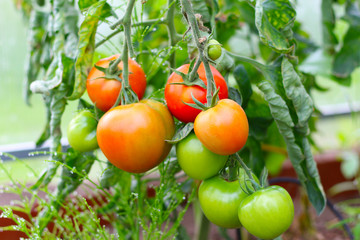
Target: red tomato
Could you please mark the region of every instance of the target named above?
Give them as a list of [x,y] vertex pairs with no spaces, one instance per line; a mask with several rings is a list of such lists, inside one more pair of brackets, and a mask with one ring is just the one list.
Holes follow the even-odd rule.
[[[191,94],[192,93],[194,97],[202,103],[206,103],[206,89],[199,86],[188,86],[176,84],[171,83],[179,83],[184,82],[181,76],[173,72],[170,76],[165,87],[165,99],[167,103],[169,109],[173,116],[183,122],[194,122],[195,118],[202,111],[191,107],[185,104],[184,102],[189,103],[195,103],[192,99]],[[225,80],[219,72],[214,67],[210,65],[211,71],[213,75],[216,87],[220,88],[219,93],[219,98],[223,99],[228,97],[228,90],[227,85]],[[205,69],[203,64],[201,64],[197,72],[201,80],[207,85],[207,81],[206,76]],[[189,70],[189,64],[185,64],[178,68],[177,70],[186,74]]]
[[135,173],[142,173],[151,169],[161,163],[170,151],[170,145],[164,141],[170,139],[175,131],[173,119],[165,106],[152,100],[133,104],[118,106],[105,113],[99,121],[97,129],[97,139],[100,148],[109,161],[117,167],[125,171]]
[[218,102],[216,106],[200,113],[195,120],[194,127],[195,134],[206,148],[215,153],[222,155],[230,155],[235,153],[243,147],[247,141],[249,129],[248,121],[245,113],[241,106],[234,101],[229,99],[223,99]]
[[[90,98],[93,103],[101,110],[105,112],[109,110],[115,103],[119,93],[121,89],[121,84],[118,80],[112,79],[106,79],[102,78],[105,74],[101,71],[93,67],[90,72],[87,79],[87,91]],[[129,83],[134,92],[137,94],[139,99],[141,99],[145,93],[146,83],[146,77],[144,72],[140,66],[133,60],[129,58]],[[107,58],[99,60],[95,65],[105,68],[109,66],[110,61],[117,59],[121,55],[117,54]],[[121,62],[118,65],[118,67],[121,71],[123,68],[123,63]],[[122,79],[122,73],[118,76]]]

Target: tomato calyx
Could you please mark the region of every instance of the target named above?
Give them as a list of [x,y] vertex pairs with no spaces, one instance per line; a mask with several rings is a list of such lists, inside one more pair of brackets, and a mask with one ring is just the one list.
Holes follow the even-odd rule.
[[104,76],[98,77],[93,79],[101,79],[99,78],[110,80],[116,80],[122,83],[123,80],[119,77],[120,73],[121,75],[123,71],[121,69],[115,68],[115,72],[111,67],[106,68],[96,65],[94,65],[95,68],[100,71],[104,73]]
[[[122,105],[127,104],[138,102],[139,102],[139,99],[137,95],[130,86],[131,85],[126,85],[125,82],[120,76],[123,72],[123,70],[118,68],[117,64],[118,65],[121,59],[121,57],[117,58],[117,59],[110,61],[109,67],[105,68],[97,65],[94,65],[95,68],[100,71],[104,73],[104,76],[98,77],[90,80],[100,79],[113,80],[119,81],[122,85],[122,86],[117,99],[115,103],[112,107],[112,108],[118,106],[120,102]],[[128,73],[131,74],[131,72]]]
[[177,85],[194,86],[198,86],[203,88],[206,89],[206,86],[203,80],[201,80],[197,71],[200,65],[201,61],[199,58],[198,58],[195,63],[194,59],[190,64],[188,73],[186,74],[176,69],[171,68],[171,70],[183,78],[183,82],[179,82],[169,83],[172,85]]
[[194,104],[190,103],[187,103],[183,101],[182,102],[187,105],[196,109],[202,110],[205,111],[215,106],[217,103],[219,99],[218,100],[218,96],[220,88],[217,88],[213,95],[211,99],[211,103],[209,107],[208,107],[193,96],[192,92],[191,95],[192,99],[194,102]]

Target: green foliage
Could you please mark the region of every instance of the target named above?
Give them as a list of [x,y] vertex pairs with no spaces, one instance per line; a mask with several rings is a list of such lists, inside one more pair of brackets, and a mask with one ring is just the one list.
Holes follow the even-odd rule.
[[[310,146],[314,104],[309,93],[312,89],[317,88],[316,76],[327,76],[344,85],[351,83],[351,73],[359,66],[360,24],[359,2],[346,0],[346,12],[340,17],[334,13],[334,1],[323,0],[321,4],[323,44],[318,47],[297,21],[295,8],[289,0],[259,0],[255,1],[221,0],[183,0],[179,1],[169,0],[136,2],[132,0],[122,2],[99,0],[54,0],[49,2],[20,0],[19,4],[28,21],[29,35],[29,50],[25,83],[25,100],[29,103],[32,92],[42,94],[47,112],[45,128],[37,142],[38,147],[50,138],[51,144],[47,169],[38,177],[38,181],[30,188],[25,185],[15,185],[11,190],[20,196],[24,190],[32,194],[30,199],[22,198],[21,205],[29,215],[35,201],[39,204],[37,217],[31,217],[30,224],[25,224],[14,215],[10,208],[2,208],[4,215],[16,220],[17,226],[30,237],[56,238],[64,235],[74,239],[87,239],[86,232],[93,232],[96,239],[112,239],[116,237],[101,225],[99,215],[109,221],[120,239],[148,239],[189,238],[181,224],[184,215],[195,194],[196,187],[190,178],[178,179],[180,169],[173,153],[156,168],[142,175],[125,173],[108,163],[96,182],[88,176],[95,163],[103,163],[102,157],[92,152],[81,154],[71,149],[66,152],[62,151],[60,122],[68,101],[80,99],[81,105],[95,109],[97,117],[101,114],[93,106],[79,98],[85,93],[87,76],[97,56],[120,53],[123,61],[129,56],[135,58],[143,68],[147,77],[147,96],[164,102],[163,89],[169,75],[175,68],[197,58],[204,63],[205,69],[212,63],[228,81],[230,97],[242,105],[249,119],[249,139],[239,154],[258,177],[271,160],[275,163],[272,172],[276,172],[284,159],[288,156],[316,211],[320,214],[325,206],[325,197]],[[67,204],[78,187],[86,185],[84,181],[92,183],[88,192],[100,195],[102,200],[93,205],[79,196],[74,204]],[[221,56],[213,62],[203,53],[208,38],[216,39],[223,47]],[[178,123],[175,135],[170,143],[178,143],[193,130],[193,123],[185,124]],[[62,168],[56,193],[51,194],[46,187],[56,175],[58,168]],[[348,26],[341,39],[335,31],[340,20]],[[249,57],[236,54],[242,51],[237,48],[243,45],[249,46]],[[49,222],[53,222],[59,231],[43,231]],[[48,193],[49,201],[37,197],[36,190]],[[150,186],[156,191],[155,197],[148,197],[145,190]],[[215,91],[209,83],[207,94],[208,100]],[[127,68],[122,77],[125,89],[128,78]],[[61,216],[61,209],[69,215]],[[64,220],[72,217],[74,223]],[[156,178],[150,177],[155,172]],[[235,164],[229,168],[239,167]]]

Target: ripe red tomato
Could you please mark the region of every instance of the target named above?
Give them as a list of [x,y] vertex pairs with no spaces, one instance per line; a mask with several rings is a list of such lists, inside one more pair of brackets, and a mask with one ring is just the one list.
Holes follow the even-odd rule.
[[195,120],[194,125],[194,130],[196,135],[203,144],[212,152],[222,155],[230,155],[235,153],[243,147],[247,141],[249,129],[248,121],[245,113],[241,106],[234,101],[229,99],[223,99],[218,102],[216,106],[200,113]]
[[[121,89],[121,84],[118,80],[112,79],[106,79],[102,78],[105,74],[101,71],[93,67],[90,72],[87,78],[87,91],[89,96],[91,100],[96,106],[96,107],[105,112],[109,110],[115,103],[119,93]],[[141,99],[145,93],[146,83],[146,77],[144,72],[140,66],[133,60],[129,58],[129,83],[133,91],[137,94],[139,99]],[[119,56],[119,54],[110,57],[99,60],[95,65],[105,68],[109,66],[110,61],[117,59]],[[123,68],[123,64],[121,61],[118,65],[118,67],[121,71]],[[122,74],[119,74],[120,78],[122,78]]]
[[[179,83],[184,82],[181,76],[174,72],[170,76],[165,87],[165,99],[167,103],[169,109],[173,116],[183,122],[194,122],[195,118],[202,111],[191,107],[185,104],[184,102],[189,103],[195,103],[192,99],[191,94],[192,93],[194,97],[202,103],[206,103],[206,89],[199,86],[188,86],[176,84],[171,83]],[[219,98],[223,99],[228,97],[228,90],[227,85],[225,80],[219,72],[214,67],[210,65],[211,71],[213,75],[216,87],[220,88],[219,93]],[[201,80],[207,85],[207,81],[206,76],[205,69],[203,64],[201,64],[197,72]],[[186,74],[189,70],[189,64],[185,64],[178,68],[177,70]]]
[[239,220],[248,231],[255,236],[262,239],[273,239],[279,236],[289,228],[294,218],[294,206],[291,198],[288,192],[280,186],[271,186],[264,189],[259,190],[244,199],[239,206],[238,211]]
[[142,173],[151,169],[161,163],[170,151],[170,145],[165,140],[171,139],[175,131],[173,119],[165,106],[152,100],[126,105],[117,106],[105,113],[99,121],[97,129],[97,139],[100,148],[109,161],[117,167],[125,171],[135,173]]

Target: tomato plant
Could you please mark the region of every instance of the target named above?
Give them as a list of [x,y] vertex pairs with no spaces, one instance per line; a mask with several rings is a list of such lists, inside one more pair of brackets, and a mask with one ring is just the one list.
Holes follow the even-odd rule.
[[158,103],[150,102],[129,104],[118,106],[105,113],[99,121],[97,129],[97,139],[100,148],[109,161],[117,167],[123,170],[134,173],[142,173],[153,168],[163,161],[170,149],[166,140],[172,137],[174,122],[167,112],[166,107],[157,107]]
[[[121,82],[116,79],[110,79],[104,78],[106,74],[95,67],[93,67],[90,71],[87,78],[86,86],[87,92],[92,102],[101,110],[105,112],[109,110],[115,103],[118,97],[119,93],[121,89]],[[129,83],[132,89],[137,95],[140,100],[143,96],[146,88],[146,77],[144,72],[138,63],[131,59],[129,59]],[[106,68],[109,66],[110,62],[115,60],[121,55],[114,55],[100,60],[94,65],[102,68]],[[117,66],[119,70],[123,70],[123,64],[121,61]],[[119,77],[122,78],[122,73],[120,73]]]
[[264,239],[272,239],[278,237],[290,227],[294,217],[294,206],[290,196],[286,190],[279,186],[271,186],[257,191],[244,199],[241,203],[238,209],[238,215],[241,223],[250,233],[259,238]]
[[[167,103],[169,109],[173,116],[183,122],[193,122],[197,116],[201,111],[185,104],[186,103],[194,103],[191,94],[198,100],[203,103],[207,102],[206,101],[206,89],[200,86],[195,85],[193,86],[188,86],[177,83],[184,83],[183,78],[175,72],[170,75],[167,81],[165,88],[165,99]],[[210,66],[211,71],[213,75],[216,88],[219,88],[219,98],[223,99],[228,97],[228,90],[226,82],[222,75],[217,71],[215,67]],[[207,85],[207,80],[204,65],[202,64],[198,67],[197,73],[200,79]],[[185,64],[178,68],[177,71],[184,73],[188,73],[190,64]]]
[[88,110],[82,110],[71,120],[68,126],[67,131],[67,136],[70,146],[76,150],[82,152],[92,151],[98,147],[96,135],[97,120],[94,115]]
[[241,189],[245,187],[245,182],[249,188],[252,188],[251,184],[248,182],[249,178],[245,174],[244,170],[240,168],[239,175],[239,179],[232,181],[228,181],[223,178],[219,175],[205,180],[200,185],[198,193],[201,208],[205,216],[213,223],[219,226],[227,228],[239,228],[241,225],[237,212],[240,204],[242,200],[249,196]]
[[[312,116],[315,106],[309,93],[319,87],[317,75],[326,76],[340,84],[349,84],[354,69],[359,66],[358,57],[358,22],[354,16],[360,15],[357,1],[322,1],[321,12],[322,38],[314,38],[304,31],[304,21],[296,21],[295,1],[281,0],[247,2],[235,0],[220,1],[188,0],[137,1],[39,0],[16,0],[17,6],[21,8],[29,26],[29,49],[25,85],[25,98],[29,103],[32,92],[42,94],[46,110],[45,127],[36,143],[40,146],[50,139],[49,161],[46,170],[41,174],[31,190],[45,190],[57,174],[61,172],[57,190],[50,202],[44,201],[41,214],[27,231],[43,238],[56,239],[63,235],[44,230],[68,196],[80,186],[96,161],[103,169],[93,188],[106,194],[109,204],[90,213],[104,213],[111,220],[114,215],[119,216],[111,224],[119,239],[168,239],[173,238],[188,239],[181,221],[197,190],[194,180],[183,175],[180,166],[191,177],[204,180],[200,188],[199,196],[204,213],[212,221],[221,226],[236,227],[240,224],[236,207],[244,193],[235,182],[222,180],[219,176],[209,177],[223,169],[220,174],[238,172],[239,162],[249,177],[252,171],[258,175],[273,156],[277,163],[289,158],[317,213],[321,213],[326,205],[326,199],[311,150],[311,132],[316,121]],[[98,117],[105,112],[97,126],[97,141],[105,156],[91,151],[80,128],[72,128],[76,134],[68,134],[72,148],[64,152],[61,142],[62,136],[61,123],[70,101],[78,101],[81,106],[86,100],[86,90],[92,102],[86,108],[93,109]],[[92,215],[76,226],[91,226],[95,239],[107,238],[106,229],[98,225],[97,216]],[[58,218],[58,228],[77,239],[84,239],[85,233]],[[146,201],[146,186],[153,186],[156,193],[151,201]],[[117,52],[122,54],[103,59],[92,65],[99,56],[109,56]],[[201,230],[198,239],[208,239]],[[177,152],[171,150],[171,144],[177,144]],[[337,29],[345,23],[347,28],[343,31]],[[314,43],[311,39],[323,39],[321,43]],[[228,155],[230,159],[227,166],[223,167]],[[339,5],[342,12],[334,14]],[[91,126],[83,131],[90,132]],[[140,101],[145,96],[150,99]],[[179,120],[174,123],[173,116]],[[188,135],[193,129],[195,134]],[[279,230],[273,225],[273,231]],[[251,182],[256,190],[257,185]]]
[[218,102],[216,106],[200,113],[195,120],[194,125],[194,130],[196,135],[203,144],[212,152],[222,155],[228,155],[233,154],[240,150],[245,144],[248,137],[249,127],[247,118],[245,113],[241,106],[234,101],[229,99],[223,99]]
[[191,133],[184,139],[176,145],[176,153],[179,164],[185,173],[189,176],[195,179],[202,180],[217,175],[220,170],[225,166],[228,156],[224,156],[216,154],[208,150],[198,139],[194,133]]

